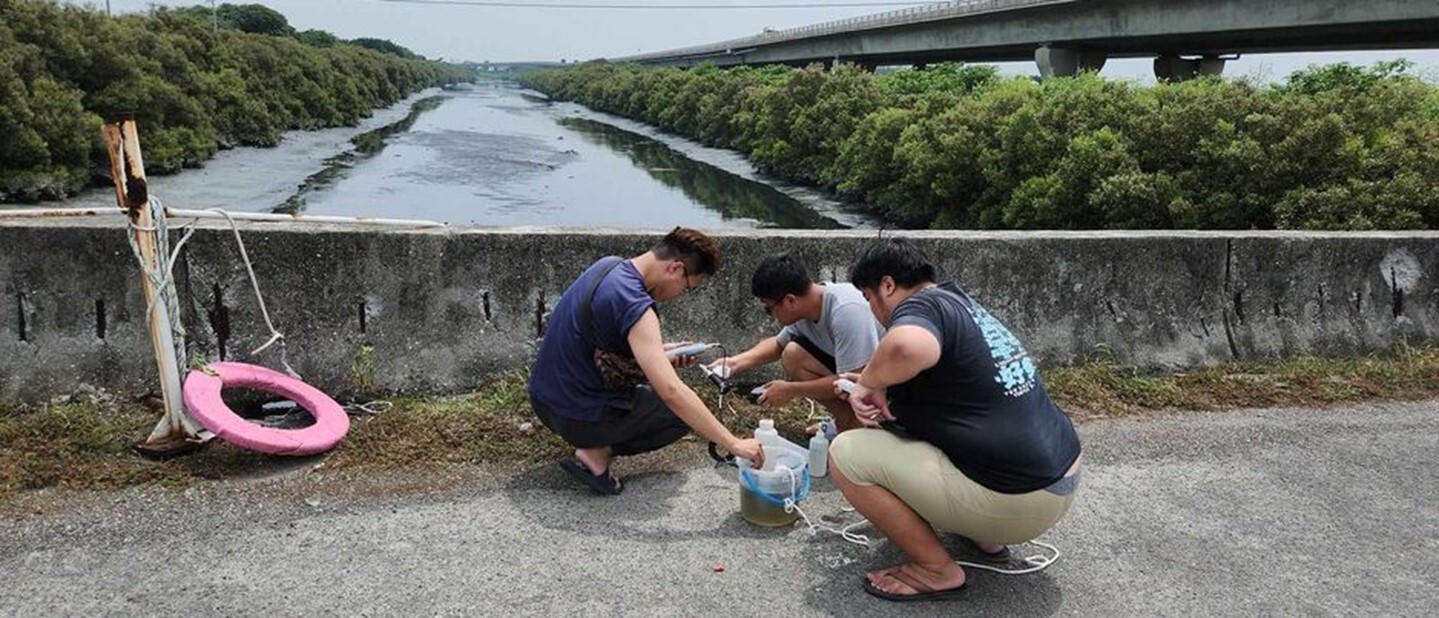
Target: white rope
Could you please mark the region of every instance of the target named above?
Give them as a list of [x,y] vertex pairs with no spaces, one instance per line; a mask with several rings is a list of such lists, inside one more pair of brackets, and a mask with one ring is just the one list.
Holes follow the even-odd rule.
[[352,415],[360,415],[371,416],[380,414],[390,410],[395,406],[392,402],[384,400],[375,400],[370,402],[360,403],[353,402],[342,407],[346,412]]
[[1018,569],[1008,569],[993,565],[981,564],[965,561],[956,561],[960,566],[989,571],[1006,575],[1023,575],[1038,572],[1050,566],[1059,559],[1060,553],[1056,547],[1050,544],[1036,540],[1028,543],[1048,550],[1053,553],[1047,556],[1039,554],[1033,555],[1019,561],[1030,566]]
[[811,536],[817,535],[822,530],[836,534],[849,542],[868,547],[870,540],[868,536],[851,532],[852,528],[868,523],[865,519],[842,528],[838,528],[814,522],[808,516],[793,498],[798,492],[797,476],[794,470],[790,468],[791,489],[790,496],[784,499],[784,509],[786,513],[798,513],[808,527]]
[[245,265],[262,316],[271,336],[266,342],[250,352],[251,356],[256,356],[277,342],[280,344],[280,362],[287,373],[292,377],[300,379],[299,374],[288,364],[284,335],[275,328],[268,312],[255,274],[237,223],[225,210],[216,208],[209,210],[221,215],[229,222],[238,246],[241,258]]
[[[184,227],[185,232],[172,250],[169,246],[169,233],[166,208],[158,197],[152,195],[148,201],[154,226],[144,226],[130,222],[127,231],[131,248],[144,274],[152,282],[155,292],[147,303],[146,316],[154,312],[156,298],[163,298],[169,315],[170,326],[174,334],[177,358],[186,358],[184,341],[185,331],[180,316],[178,298],[175,291],[173,270],[184,244],[195,234],[197,218]],[[229,222],[265,324],[270,332],[270,339],[250,352],[254,357],[278,342],[280,349],[280,363],[290,376],[300,380],[299,374],[288,364],[285,336],[276,329],[269,314],[255,273],[236,220],[226,210],[216,208],[209,211],[219,214]],[[354,402],[342,407],[348,414],[372,416],[391,410],[395,404],[384,399],[360,403]],[[153,232],[156,239],[156,263],[153,268],[144,258],[140,250],[137,232]]]
[[[851,532],[853,528],[870,523],[867,518],[840,528],[813,522],[792,497],[798,490],[797,478],[794,471],[790,469],[791,483],[791,496],[786,498],[784,502],[785,511],[798,513],[808,527],[811,535],[817,535],[821,530],[837,534],[846,541],[868,547],[870,540],[868,536]],[[1049,550],[1051,555],[1036,554],[1022,559],[1019,562],[1028,566],[1016,569],[1004,568],[990,564],[983,564],[966,561],[955,561],[959,566],[983,570],[1006,575],[1023,575],[1037,572],[1049,567],[1058,560],[1060,553],[1055,546],[1035,539],[1030,544]],[[851,507],[841,507],[846,512],[855,510]]]
[[816,522],[810,519],[806,513],[790,498],[786,498],[785,503],[785,511],[798,513],[808,527],[811,536],[817,535],[821,530],[837,534],[846,541],[868,547],[871,541],[867,535],[850,532],[854,528],[869,523],[867,519],[839,528]]
[[[169,247],[169,238],[167,220],[164,209],[158,198],[151,196],[148,205],[154,226],[139,226],[132,220],[128,221],[127,235],[132,251],[145,277],[151,282],[154,292],[147,302],[146,313],[147,319],[154,313],[156,300],[164,301],[168,316],[168,320],[173,336],[174,351],[177,359],[186,359],[185,341],[186,333],[180,315],[178,297],[173,286],[173,267],[180,249],[193,231],[186,234],[172,251]],[[151,266],[140,251],[138,234],[138,232],[153,232],[156,241],[155,264]]]

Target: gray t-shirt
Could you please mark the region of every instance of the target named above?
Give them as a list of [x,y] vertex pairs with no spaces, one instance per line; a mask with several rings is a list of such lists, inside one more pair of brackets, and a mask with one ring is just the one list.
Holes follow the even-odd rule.
[[823,298],[823,306],[820,318],[817,322],[802,319],[782,329],[778,336],[780,347],[786,346],[797,337],[803,337],[834,357],[837,371],[841,373],[853,371],[866,365],[877,348],[883,329],[875,319],[861,292],[850,283],[826,283]]

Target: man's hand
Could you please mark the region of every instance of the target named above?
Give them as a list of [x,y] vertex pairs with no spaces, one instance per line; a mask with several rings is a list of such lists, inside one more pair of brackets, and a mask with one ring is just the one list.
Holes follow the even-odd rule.
[[763,467],[764,461],[764,453],[758,440],[751,438],[745,439],[737,439],[727,450],[736,457],[748,460],[752,463],[754,468],[759,468]]
[[848,380],[849,382],[857,384],[860,378],[860,374],[851,372],[839,374],[833,385],[833,389],[836,396],[843,401],[849,401],[850,393],[841,387],[840,380]]
[[709,369],[717,373],[726,379],[730,379],[747,368],[743,365],[738,357],[724,357],[708,365]]
[[786,405],[796,397],[795,388],[795,383],[782,380],[776,380],[763,385],[764,393],[759,397],[758,402],[762,405],[769,407],[778,407]]
[[[695,364],[697,356],[686,356],[682,355],[670,358],[670,363],[676,368],[684,368]],[[667,352],[671,350],[693,344],[695,342],[689,341],[677,342],[663,344],[663,349]]]
[[[843,378],[848,379],[854,383],[847,397],[858,421],[866,427],[878,427],[881,422],[897,420],[889,411],[885,389],[871,389],[859,381],[859,375],[845,374]],[[836,380],[836,391],[843,398],[845,397]]]

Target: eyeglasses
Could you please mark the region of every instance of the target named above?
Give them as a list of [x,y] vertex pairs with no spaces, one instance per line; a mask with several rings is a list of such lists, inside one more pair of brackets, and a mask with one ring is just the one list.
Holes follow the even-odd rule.
[[687,294],[695,287],[690,282],[690,276],[687,265],[683,260],[676,260],[682,265],[685,288],[684,293]]
[[784,299],[781,299],[772,303],[767,303],[761,300],[762,308],[766,314],[772,317],[775,309]]

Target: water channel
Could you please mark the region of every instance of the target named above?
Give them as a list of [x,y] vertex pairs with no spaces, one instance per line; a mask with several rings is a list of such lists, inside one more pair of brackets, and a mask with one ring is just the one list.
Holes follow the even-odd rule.
[[[221,153],[202,168],[151,179],[152,191],[171,206],[435,220],[472,226],[659,229],[681,224],[705,229],[766,227],[818,229],[872,226],[872,222],[821,193],[764,178],[738,153],[706,147],[664,134],[646,126],[567,103],[557,103],[508,82],[485,82],[446,90],[430,90],[377,113],[358,127],[288,133],[279,147],[270,149],[241,148]],[[96,188],[63,204],[75,206],[113,206],[113,192]]]

